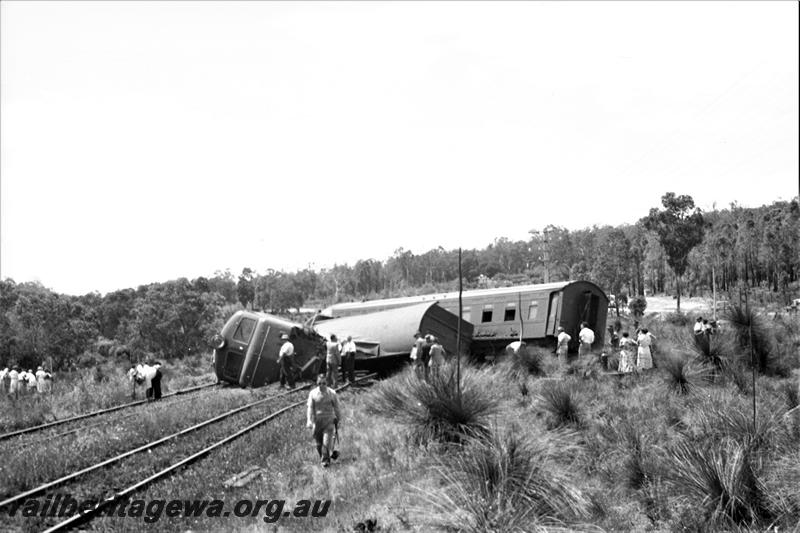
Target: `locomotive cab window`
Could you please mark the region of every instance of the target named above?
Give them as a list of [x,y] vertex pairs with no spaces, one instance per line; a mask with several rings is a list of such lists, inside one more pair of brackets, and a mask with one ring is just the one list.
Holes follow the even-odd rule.
[[504,316],[504,321],[514,321],[516,317],[516,304],[512,303],[506,305]]
[[481,320],[482,323],[492,322],[493,309],[493,305],[489,304],[490,305],[485,305],[483,308]]
[[244,342],[248,342],[255,328],[256,321],[252,319],[247,318],[243,318],[239,323],[233,335],[233,340]]

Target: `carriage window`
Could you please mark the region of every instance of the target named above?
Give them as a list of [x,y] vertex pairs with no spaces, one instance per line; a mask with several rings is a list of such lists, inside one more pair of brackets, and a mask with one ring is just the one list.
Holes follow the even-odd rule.
[[471,317],[471,312],[470,307],[466,307],[462,309],[462,319],[466,321],[470,321]]
[[530,303],[528,313],[528,321],[535,320],[538,312],[538,302],[534,301]]
[[239,341],[244,342],[248,342],[254,330],[256,322],[254,319],[243,318],[240,322],[235,331],[233,335],[233,339]]
[[516,316],[516,304],[512,303],[508,303],[506,307],[504,315],[504,321],[514,321]]
[[493,306],[491,305],[485,305],[482,312],[481,322],[484,323],[493,321],[492,320],[493,310]]

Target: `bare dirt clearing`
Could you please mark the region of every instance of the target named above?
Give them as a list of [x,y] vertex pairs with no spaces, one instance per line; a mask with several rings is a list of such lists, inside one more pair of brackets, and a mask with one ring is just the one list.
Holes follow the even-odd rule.
[[[677,299],[670,296],[646,296],[647,306],[645,313],[668,313],[677,311]],[[689,298],[681,297],[681,312],[711,312],[713,303],[711,299],[699,297],[693,297]]]

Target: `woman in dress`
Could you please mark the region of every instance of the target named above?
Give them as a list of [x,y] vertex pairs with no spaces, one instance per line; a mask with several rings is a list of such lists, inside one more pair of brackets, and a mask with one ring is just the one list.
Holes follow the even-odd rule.
[[652,357],[650,348],[652,344],[653,337],[649,334],[647,328],[642,328],[642,329],[637,338],[638,347],[637,360],[637,369],[642,370],[649,369],[653,367]]
[[635,371],[635,364],[634,366],[636,341],[635,341],[629,337],[629,333],[627,331],[622,333],[622,337],[619,341],[620,352],[619,353],[619,364],[618,371],[624,373],[629,373]]

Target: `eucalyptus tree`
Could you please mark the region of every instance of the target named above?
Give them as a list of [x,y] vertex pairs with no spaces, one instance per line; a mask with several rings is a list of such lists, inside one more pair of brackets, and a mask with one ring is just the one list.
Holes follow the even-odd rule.
[[700,209],[695,207],[693,199],[687,195],[676,196],[674,192],[667,192],[661,199],[664,209],[652,208],[644,221],[645,228],[655,232],[666,253],[667,262],[674,272],[676,277],[677,311],[680,312],[681,278],[686,270],[690,251],[696,246],[702,242],[704,233],[704,220]]

